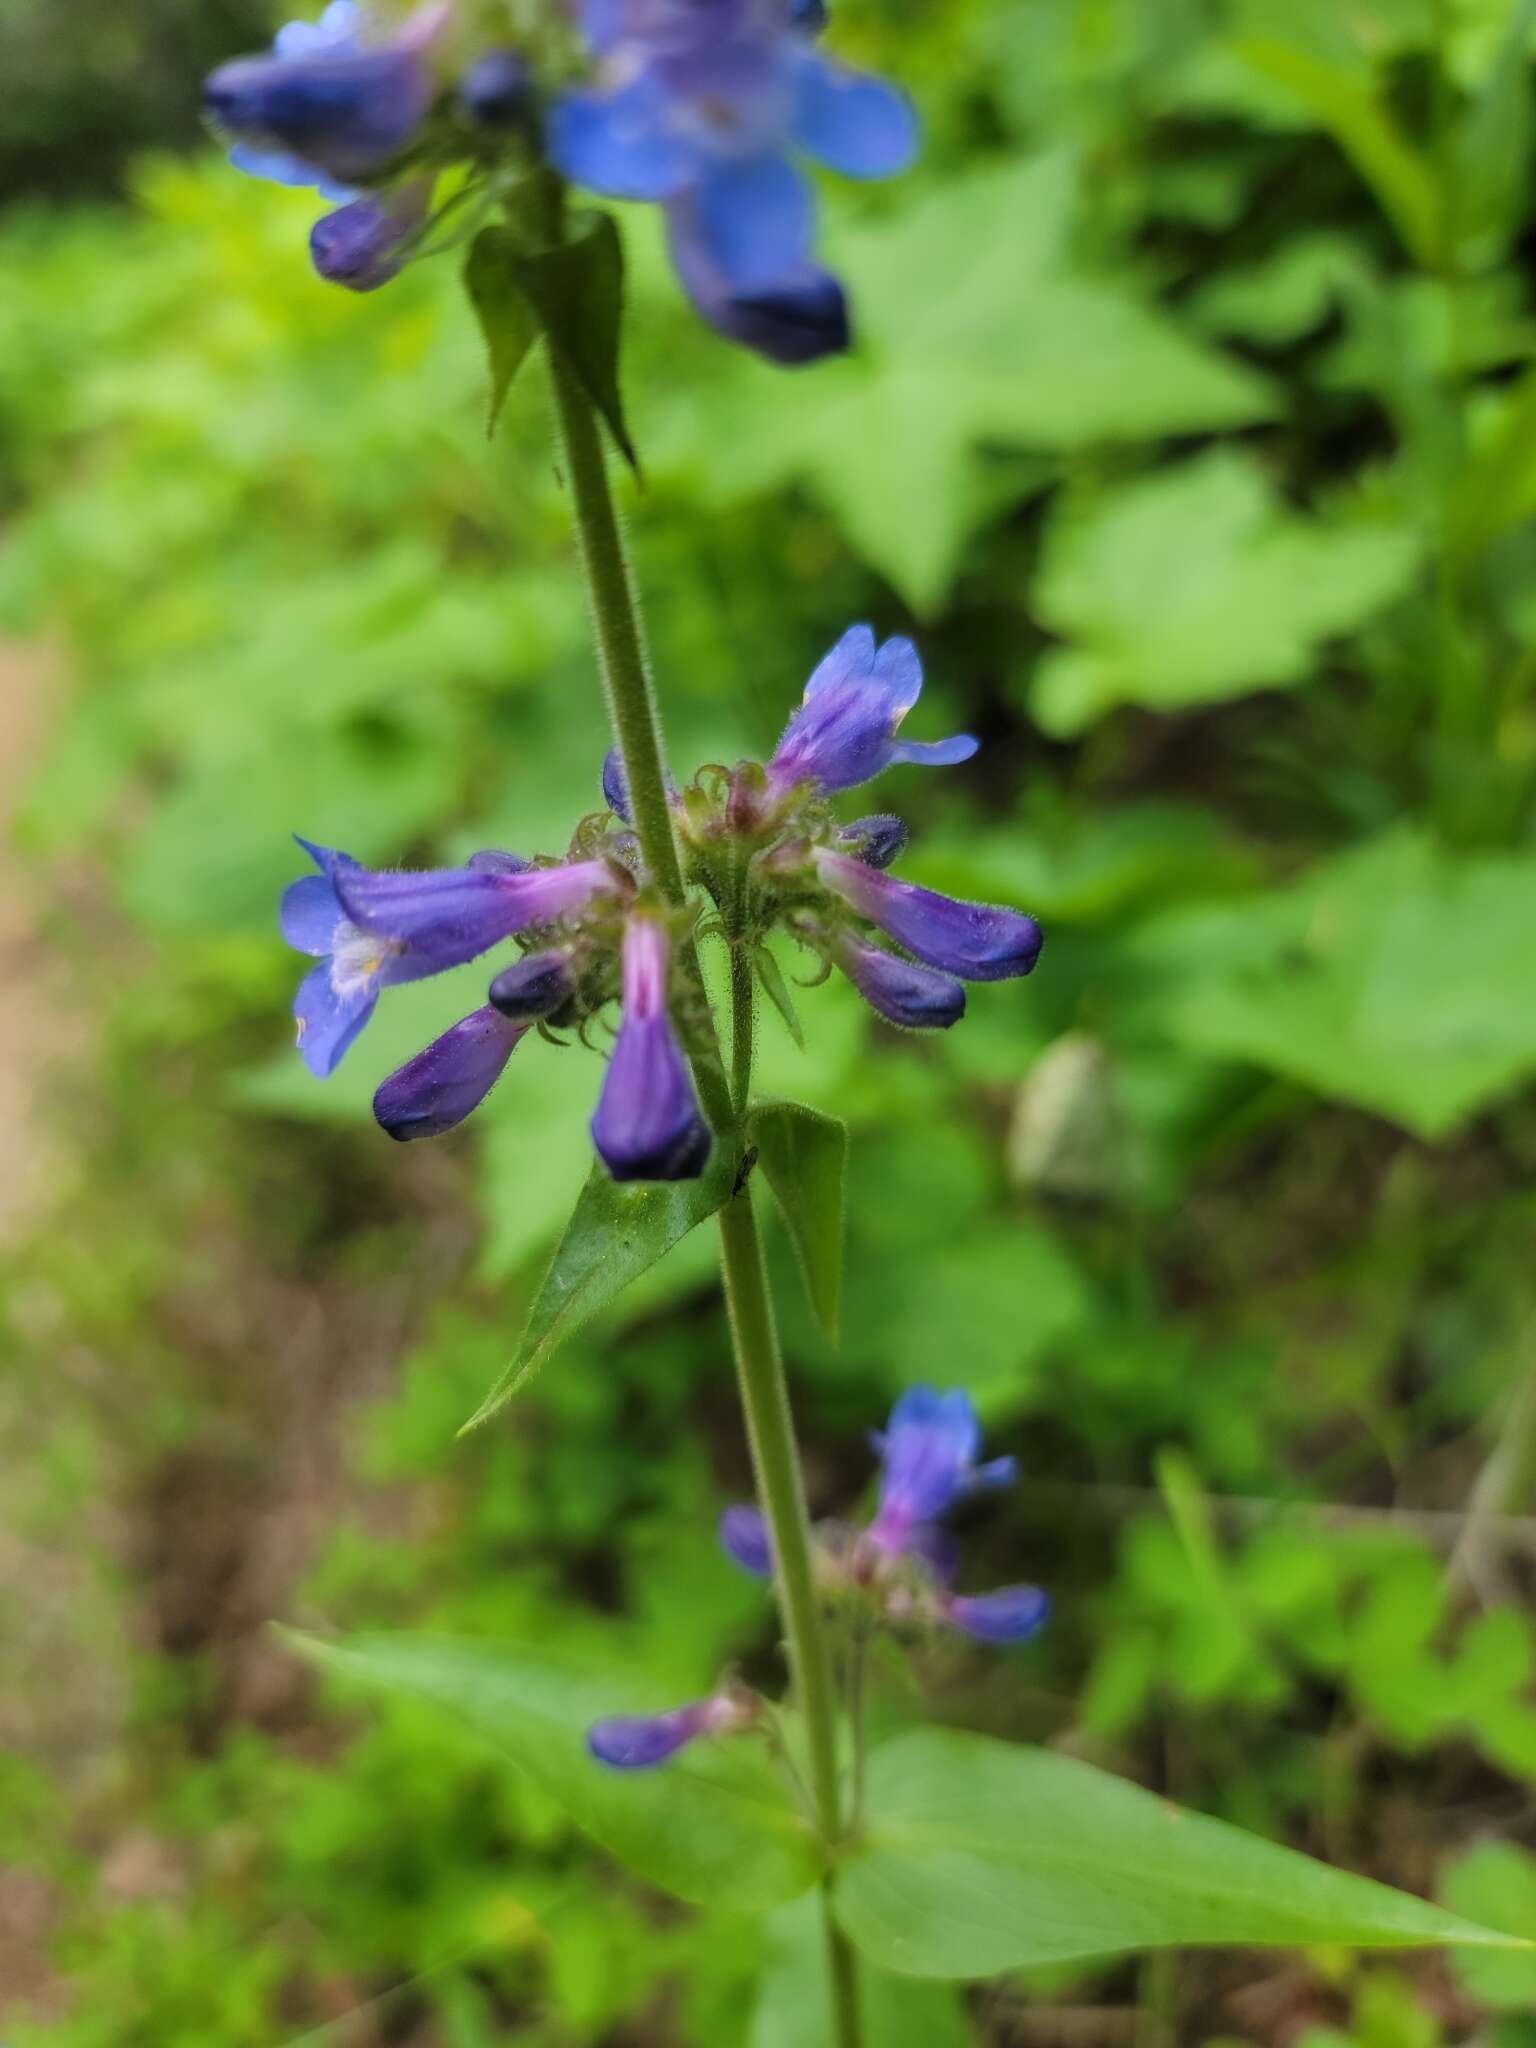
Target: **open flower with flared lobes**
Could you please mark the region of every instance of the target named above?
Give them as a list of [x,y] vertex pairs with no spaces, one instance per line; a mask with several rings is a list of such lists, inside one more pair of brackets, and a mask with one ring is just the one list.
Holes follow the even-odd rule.
[[906,1552],[916,1534],[945,1515],[960,1498],[976,1489],[1008,1485],[1016,1474],[1015,1460],[1008,1458],[977,1464],[981,1428],[970,1398],[960,1389],[945,1393],[921,1386],[907,1390],[896,1403],[885,1431],[875,1439],[881,1467],[878,1511],[867,1536],[874,1548],[890,1554]]
[[780,0],[717,0],[709,7],[654,0],[598,0],[584,11],[584,26],[597,58],[592,83],[557,101],[549,125],[550,156],[565,175],[611,197],[662,203],[678,275],[699,313],[722,333],[779,362],[804,363],[848,346],[848,319],[841,287],[814,259],[814,203],[809,185],[789,159],[797,151],[849,176],[877,179],[903,170],[916,152],[918,124],[905,96],[882,81],[847,70],[824,57]]
[[689,1743],[703,1736],[731,1735],[752,1727],[759,1718],[758,1701],[739,1687],[729,1687],[714,1696],[657,1715],[612,1717],[593,1724],[586,1735],[589,1751],[596,1760],[614,1769],[648,1769],[664,1762]]
[[853,858],[830,849],[818,849],[814,860],[822,882],[861,916],[871,921],[923,964],[967,981],[988,982],[1028,975],[1036,965],[1044,938],[1035,919],[1010,909],[967,902],[900,881]]
[[663,922],[639,910],[630,915],[624,934],[622,970],[622,1019],[591,1128],[595,1147],[616,1181],[697,1179],[708,1159],[712,1142],[672,1020],[669,1002],[671,943]]
[[850,628],[813,671],[800,704],[767,767],[770,784],[784,790],[809,782],[827,795],[858,786],[899,762],[944,767],[965,762],[977,752],[978,740],[967,734],[932,742],[899,741],[896,730],[922,694],[923,674],[918,652],[910,640],[896,636],[878,646],[869,625]]
[[301,1053],[316,1076],[329,1076],[371,1016],[383,988],[432,976],[475,958],[514,933],[562,919],[612,887],[611,872],[603,861],[538,869],[510,854],[477,854],[464,868],[417,871],[374,871],[342,853],[299,840],[321,871],[290,885],[281,902],[281,926],[288,943],[319,962],[302,981],[294,1003]]

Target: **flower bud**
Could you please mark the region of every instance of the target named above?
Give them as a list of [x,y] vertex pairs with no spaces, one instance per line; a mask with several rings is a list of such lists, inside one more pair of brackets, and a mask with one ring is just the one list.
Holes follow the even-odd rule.
[[872,815],[851,822],[840,829],[837,836],[837,848],[878,871],[888,869],[905,849],[909,836],[906,824],[895,815]]
[[734,1689],[659,1715],[640,1717],[617,1716],[592,1724],[587,1733],[588,1749],[596,1760],[616,1769],[653,1768],[701,1735],[736,1733],[752,1725],[757,1716],[757,1701],[749,1694]]
[[1050,1599],[1040,1588],[1029,1586],[1013,1586],[978,1596],[945,1596],[939,1611],[945,1622],[980,1641],[995,1644],[1021,1643],[1036,1634],[1050,1615]]
[[458,86],[457,101],[465,116],[478,127],[498,132],[517,124],[531,109],[533,102],[531,73],[525,58],[515,50],[505,48],[488,51],[473,63]]
[[430,185],[417,181],[382,199],[363,196],[322,217],[314,224],[309,242],[314,269],[323,280],[361,293],[378,289],[396,277],[404,265],[408,245],[425,220]]
[[771,1541],[765,1517],[756,1507],[740,1505],[726,1508],[721,1515],[718,1531],[722,1547],[733,1561],[752,1575],[763,1578],[771,1577],[773,1568]]
[[511,1021],[530,1024],[552,1015],[568,1002],[576,989],[569,950],[553,949],[529,954],[494,977],[488,992],[490,1004]]
[[488,1005],[461,1020],[383,1082],[374,1096],[374,1116],[389,1136],[401,1142],[439,1135],[453,1128],[478,1107],[498,1079],[527,1028],[511,1024]]

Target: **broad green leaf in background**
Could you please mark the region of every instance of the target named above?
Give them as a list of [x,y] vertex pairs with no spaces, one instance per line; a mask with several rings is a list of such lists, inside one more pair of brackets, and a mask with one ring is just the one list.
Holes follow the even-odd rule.
[[717,1140],[709,1165],[699,1180],[625,1185],[614,1182],[601,1163],[595,1163],[539,1290],[514,1359],[465,1428],[472,1429],[496,1414],[570,1335],[699,1224],[713,1214],[730,1195],[735,1173],[734,1152]]
[[836,1341],[843,1265],[844,1231],[844,1190],[848,1145],[847,1126],[839,1120],[795,1102],[768,1102],[753,1110],[748,1133],[758,1152],[758,1162],[777,1201],[796,1248],[811,1305],[827,1338]]
[[558,351],[595,406],[631,468],[639,467],[625,420],[619,381],[619,363],[623,290],[623,253],[615,222],[607,213],[587,212],[573,216],[570,239],[558,247],[518,258],[515,277],[552,349]]
[[1150,1948],[1225,1945],[1412,1947],[1445,1943],[1521,1951],[1518,1939],[1463,1921],[1419,1899],[1336,1869],[1215,1820],[1179,1809],[1140,1788],[1068,1757],[952,1731],[929,1730],[900,1736],[871,1758],[867,1833],[837,1870],[838,1917],[860,1949],[885,1968],[917,1976],[970,1979],[1039,1964]]
[[1297,516],[1280,504],[1254,460],[1224,448],[1122,486],[1098,498],[1057,508],[1033,600],[1044,622],[1075,645],[1045,655],[1034,678],[1033,703],[1040,722],[1055,736],[1074,736],[1121,702],[1168,711],[1307,680],[1323,639],[1359,626],[1408,587],[1419,557],[1417,539],[1400,528],[1322,522]]
[[[777,1909],[765,1922],[766,1956],[749,2038],[749,2048],[835,2048],[825,1934],[820,1897],[805,1896]],[[942,1983],[895,1976],[859,1958],[865,2038],[883,2048],[971,2048],[975,2038],[958,1991]]]
[[487,227],[473,241],[465,266],[465,285],[486,343],[491,373],[491,390],[487,422],[488,434],[494,431],[510,387],[539,334],[539,322],[517,276],[520,240],[509,228]]
[[813,383],[767,382],[744,371],[719,394],[705,451],[696,406],[670,420],[669,460],[693,455],[713,494],[727,503],[802,479],[834,514],[857,550],[925,617],[937,613],[951,586],[968,537],[997,502],[980,452],[986,445],[1057,451],[1251,423],[1273,409],[1268,387],[1256,374],[1186,334],[1122,273],[1089,266],[1071,246],[1080,201],[1078,168],[1070,152],[1058,151],[946,183],[893,219],[843,229],[834,252],[851,279],[866,345],[856,360],[827,366]]
[[[1447,1869],[1438,1890],[1448,1909],[1529,1941],[1536,1940],[1536,1856],[1516,1843],[1490,1840],[1475,1845]],[[1536,2008],[1536,1953],[1458,1950],[1452,1958],[1454,1971],[1468,1995],[1479,2003],[1499,2009]]]
[[1248,1061],[1391,1118],[1427,1139],[1441,1139],[1536,1068],[1536,859],[1529,854],[1468,857],[1441,852],[1422,834],[1405,830],[1377,839],[1323,864],[1295,888],[1251,900],[1244,908],[1162,919],[1137,934],[1135,948],[1155,974],[1160,954],[1186,921],[1200,942],[1156,1000],[1161,1022],[1181,1044],[1213,1057]]
[[765,1746],[745,1741],[697,1745],[660,1772],[615,1773],[596,1764],[586,1749],[585,1732],[595,1720],[617,1712],[650,1712],[676,1703],[651,1696],[626,1665],[604,1674],[570,1670],[537,1656],[482,1642],[425,1636],[365,1636],[334,1642],[290,1634],[293,1646],[336,1675],[439,1707],[498,1744],[521,1770],[617,1859],[650,1882],[691,1902],[759,1911],[793,1898],[815,1881],[818,1849]]
[[1530,74],[1531,29],[1536,20],[1536,0],[1515,0],[1501,41],[1457,132],[1453,230],[1469,261],[1486,264],[1502,255],[1508,237],[1519,225],[1528,184],[1533,142],[1533,104]]

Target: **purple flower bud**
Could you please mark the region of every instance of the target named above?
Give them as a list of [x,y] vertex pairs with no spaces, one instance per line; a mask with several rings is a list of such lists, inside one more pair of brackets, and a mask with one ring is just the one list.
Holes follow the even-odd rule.
[[978,1487],[1003,1484],[1014,1475],[1011,1459],[977,1467],[976,1454],[980,1444],[980,1425],[969,1397],[958,1389],[945,1393],[921,1385],[905,1392],[895,1405],[885,1433],[874,1440],[882,1465],[877,1514],[867,1539],[890,1555],[907,1551],[917,1530],[943,1516],[959,1498]]
[[940,1610],[947,1623],[980,1641],[996,1644],[1021,1643],[1037,1633],[1047,1620],[1050,1609],[1049,1597],[1040,1589],[1032,1586],[1013,1586],[978,1596],[946,1596]]
[[602,773],[602,791],[609,807],[625,824],[632,823],[627,780],[620,749],[614,747],[605,754]]
[[310,234],[310,252],[315,271],[324,280],[361,293],[378,289],[396,277],[404,265],[409,245],[425,220],[431,187],[428,181],[414,181],[383,198],[361,197],[317,220]]
[[531,71],[524,57],[515,50],[505,48],[488,51],[474,62],[459,85],[457,97],[462,111],[475,125],[490,130],[504,130],[521,120],[531,109],[533,102]]
[[814,671],[807,684],[802,704],[792,717],[768,767],[771,782],[784,790],[809,781],[828,793],[858,786],[897,762],[950,766],[971,758],[979,743],[967,734],[932,743],[899,742],[895,736],[900,723],[921,694],[923,679],[918,653],[910,640],[894,637],[878,647],[871,627],[861,625],[850,628]]
[[562,950],[547,950],[529,954],[497,975],[491,983],[488,993],[492,1006],[508,1019],[528,1025],[552,1015],[571,999],[575,986],[570,952]]
[[623,1016],[591,1127],[595,1147],[616,1181],[673,1181],[699,1177],[708,1159],[713,1141],[697,1101],[691,1076],[672,1026],[668,1005],[669,940],[663,926],[639,914],[627,923],[623,954]]
[[833,942],[834,960],[874,1009],[891,1024],[911,1030],[948,1029],[965,1014],[966,993],[959,981],[870,945],[843,930]]
[[702,1734],[730,1734],[751,1725],[755,1715],[753,1702],[734,1694],[723,1694],[654,1716],[608,1718],[590,1726],[587,1736],[588,1749],[596,1760],[616,1769],[650,1768],[667,1760],[681,1748]]
[[837,847],[871,867],[881,870],[889,868],[905,849],[909,837],[907,825],[897,816],[876,814],[853,821],[840,829],[837,836]]
[[386,1079],[376,1092],[373,1104],[375,1118],[388,1135],[401,1142],[439,1135],[455,1127],[480,1104],[498,1079],[527,1027],[511,1024],[488,1005],[458,1022]]
[[1043,941],[1040,928],[1033,918],[1009,909],[964,902],[891,878],[850,857],[823,849],[814,856],[823,882],[921,962],[971,981],[994,981],[1028,974],[1036,964]]
[[731,1559],[749,1573],[761,1578],[771,1578],[773,1569],[771,1541],[765,1517],[755,1507],[740,1505],[727,1508],[721,1515],[718,1531],[721,1545]]
[[404,146],[424,118],[433,98],[433,80],[416,35],[374,48],[337,40],[303,52],[237,59],[218,68],[203,88],[205,109],[221,129],[255,151],[285,152],[336,178],[361,178],[380,168]]

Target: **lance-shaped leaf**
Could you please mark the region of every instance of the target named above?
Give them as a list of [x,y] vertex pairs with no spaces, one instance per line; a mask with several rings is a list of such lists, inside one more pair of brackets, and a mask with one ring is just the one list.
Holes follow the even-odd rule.
[[870,1760],[868,1828],[837,1876],[837,1912],[846,1931],[863,1952],[888,1969],[922,1977],[973,1979],[1031,1966],[1143,1949],[1216,1945],[1409,1948],[1443,1944],[1510,1949],[1527,1946],[1379,1883],[1340,1871],[1221,1822],[1185,1810],[1076,1759],[954,1731],[932,1730],[899,1736]]
[[593,1168],[540,1287],[514,1359],[464,1429],[473,1429],[497,1413],[565,1340],[699,1224],[717,1211],[732,1192],[736,1164],[729,1148],[717,1142],[709,1164],[700,1179],[673,1183],[616,1184],[600,1164]]
[[572,217],[570,239],[546,251],[522,254],[517,260],[516,277],[552,350],[557,352],[599,413],[630,466],[638,471],[638,461],[625,420],[618,380],[623,291],[623,249],[612,217],[589,211]]
[[508,228],[488,227],[475,237],[465,264],[465,284],[487,347],[491,373],[491,392],[487,424],[488,435],[493,434],[511,385],[538,336],[539,322],[517,276],[518,239]]
[[844,1185],[847,1156],[847,1128],[840,1120],[792,1101],[761,1104],[752,1114],[749,1130],[761,1168],[779,1205],[796,1248],[812,1309],[829,1339],[836,1340],[844,1250]]
[[669,1704],[648,1691],[628,1666],[602,1675],[563,1668],[547,1659],[485,1643],[426,1636],[367,1636],[334,1643],[289,1633],[293,1646],[338,1676],[427,1702],[491,1740],[582,1829],[647,1881],[686,1900],[759,1912],[795,1897],[815,1881],[820,1861],[816,1843],[763,1743],[746,1738],[695,1744],[660,1771],[617,1773],[594,1762],[585,1745],[588,1726],[616,1709],[646,1711]]

